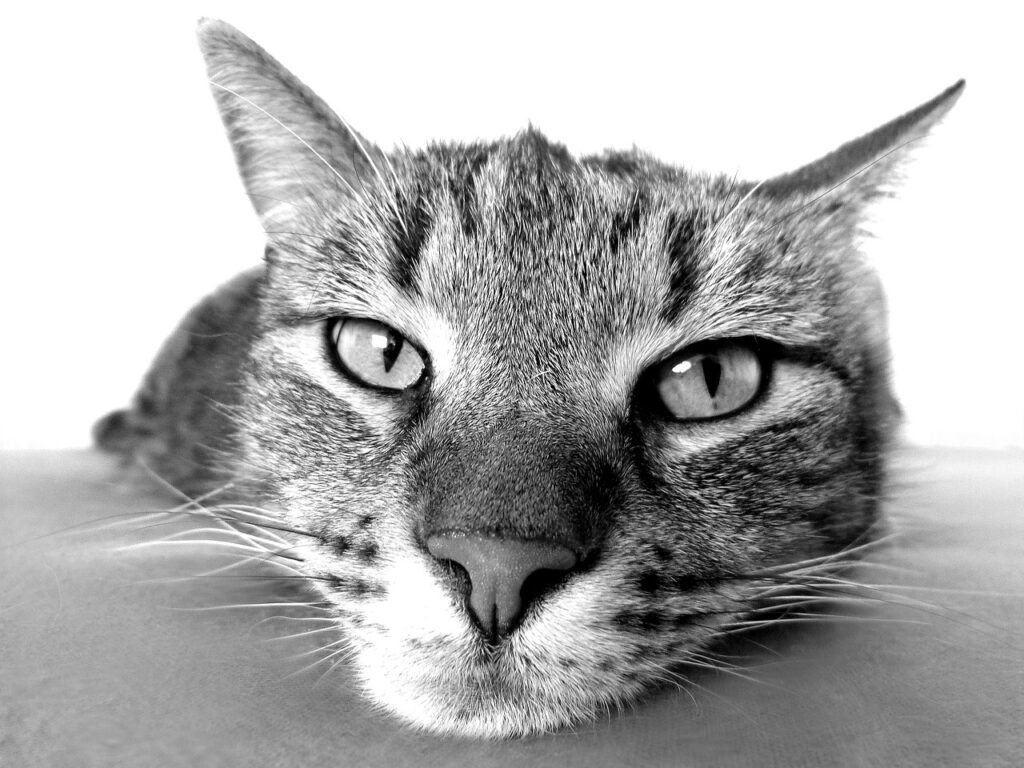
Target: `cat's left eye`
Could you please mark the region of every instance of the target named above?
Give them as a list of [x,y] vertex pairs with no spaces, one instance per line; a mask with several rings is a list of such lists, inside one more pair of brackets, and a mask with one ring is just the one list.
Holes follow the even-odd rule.
[[765,378],[765,366],[750,342],[723,340],[701,344],[683,351],[669,359],[655,370],[654,385],[661,403],[672,419],[680,421],[706,420],[734,413],[750,403],[761,393]]
[[404,390],[416,385],[423,377],[426,367],[423,356],[407,339],[391,327],[377,321],[360,318],[340,318],[333,321],[329,329],[330,337],[340,361],[346,372],[361,383],[374,387],[391,390]]

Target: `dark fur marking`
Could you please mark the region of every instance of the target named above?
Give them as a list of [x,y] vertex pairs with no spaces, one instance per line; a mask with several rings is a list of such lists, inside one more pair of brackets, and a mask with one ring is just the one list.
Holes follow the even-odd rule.
[[335,590],[344,591],[345,587],[345,583],[343,579],[336,575],[333,574],[326,577],[330,586]]
[[609,248],[612,254],[618,254],[622,244],[633,238],[640,225],[646,204],[646,196],[639,188],[626,210],[618,212],[613,216],[608,238]]
[[682,591],[691,591],[707,583],[705,580],[693,574],[674,574],[663,583],[666,588]]
[[368,564],[373,564],[377,559],[379,551],[377,544],[372,542],[368,542],[361,547],[358,552],[358,555],[361,560]]
[[614,616],[612,620],[616,625],[633,632],[646,632],[655,631],[661,628],[666,620],[666,616],[655,610],[651,610],[643,613],[637,613],[626,611],[620,612]]
[[476,185],[479,172],[490,158],[494,145],[477,145],[467,149],[459,161],[448,180],[448,191],[458,212],[462,230],[468,239],[475,237],[480,227],[479,208]]
[[610,174],[623,177],[636,175],[644,170],[644,165],[634,151],[608,151],[602,155],[595,155],[582,158],[581,162],[584,166],[598,168]]
[[673,558],[673,553],[668,549],[660,545],[654,545],[653,551],[658,560],[665,562],[670,562]]
[[661,577],[656,571],[650,570],[645,570],[640,576],[638,583],[640,590],[649,594],[656,592],[661,587],[662,583]]
[[347,537],[339,535],[332,542],[335,553],[340,556],[344,556],[351,546],[351,544]]
[[645,630],[656,630],[661,628],[666,621],[666,617],[658,611],[652,610],[641,615],[640,620],[641,627]]
[[418,293],[415,275],[431,224],[431,220],[424,196],[416,192],[411,198],[399,197],[396,203],[402,220],[395,222],[394,232],[395,256],[390,265],[390,275],[397,286],[410,293]]
[[149,393],[144,391],[139,393],[139,395],[135,401],[135,405],[141,415],[148,417],[153,417],[159,414],[159,405],[154,397]]
[[348,591],[355,597],[365,597],[373,595],[380,595],[384,592],[383,588],[380,584],[356,577],[348,582]]
[[670,320],[675,319],[690,300],[697,289],[695,252],[701,232],[695,215],[671,212],[667,218],[664,234],[664,246],[672,269],[667,302],[663,309],[663,315]]

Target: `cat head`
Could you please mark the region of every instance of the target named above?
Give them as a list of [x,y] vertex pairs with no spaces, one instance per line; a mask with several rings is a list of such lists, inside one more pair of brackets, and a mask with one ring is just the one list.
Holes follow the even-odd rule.
[[866,204],[884,191],[903,155],[952,106],[963,84],[794,173],[757,183],[693,174],[633,150],[578,159],[531,128],[507,140],[384,152],[356,132],[261,48],[222,22],[203,22],[199,33],[213,88],[246,188],[269,236],[259,318],[235,423],[243,448],[237,464],[290,523],[316,535],[303,567],[320,580],[352,645],[356,671],[371,699],[421,727],[454,734],[502,736],[551,730],[632,699],[749,617],[782,578],[856,548],[876,525],[885,451],[898,415],[889,384],[884,312],[877,282],[854,246]]

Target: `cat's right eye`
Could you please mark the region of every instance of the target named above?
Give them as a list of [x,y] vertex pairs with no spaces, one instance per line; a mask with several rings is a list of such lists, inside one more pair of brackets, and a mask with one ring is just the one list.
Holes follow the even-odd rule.
[[678,421],[693,421],[713,419],[739,411],[754,400],[763,389],[766,375],[765,365],[751,342],[727,340],[695,345],[675,355],[656,369],[654,382],[656,391],[662,405],[672,419]]
[[426,363],[420,352],[403,336],[392,328],[377,321],[360,318],[340,318],[333,321],[329,328],[329,335],[339,360],[345,371],[359,382],[372,387],[390,390],[405,390],[419,383],[426,369]]

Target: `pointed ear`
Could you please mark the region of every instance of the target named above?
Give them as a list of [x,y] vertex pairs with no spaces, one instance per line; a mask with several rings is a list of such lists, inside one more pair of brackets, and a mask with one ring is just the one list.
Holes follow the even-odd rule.
[[892,180],[892,173],[908,153],[914,143],[925,136],[942,118],[959,98],[965,86],[965,80],[960,80],[933,99],[868,133],[843,145],[818,160],[789,173],[762,182],[758,188],[759,193],[777,197],[830,193],[829,201],[858,199],[862,201],[875,196]]
[[315,94],[258,45],[230,25],[216,20],[204,19],[199,22],[198,36],[211,84],[247,192],[264,225],[278,225],[291,218],[302,202],[332,189],[350,195],[373,181],[383,160],[382,153],[353,131]]

